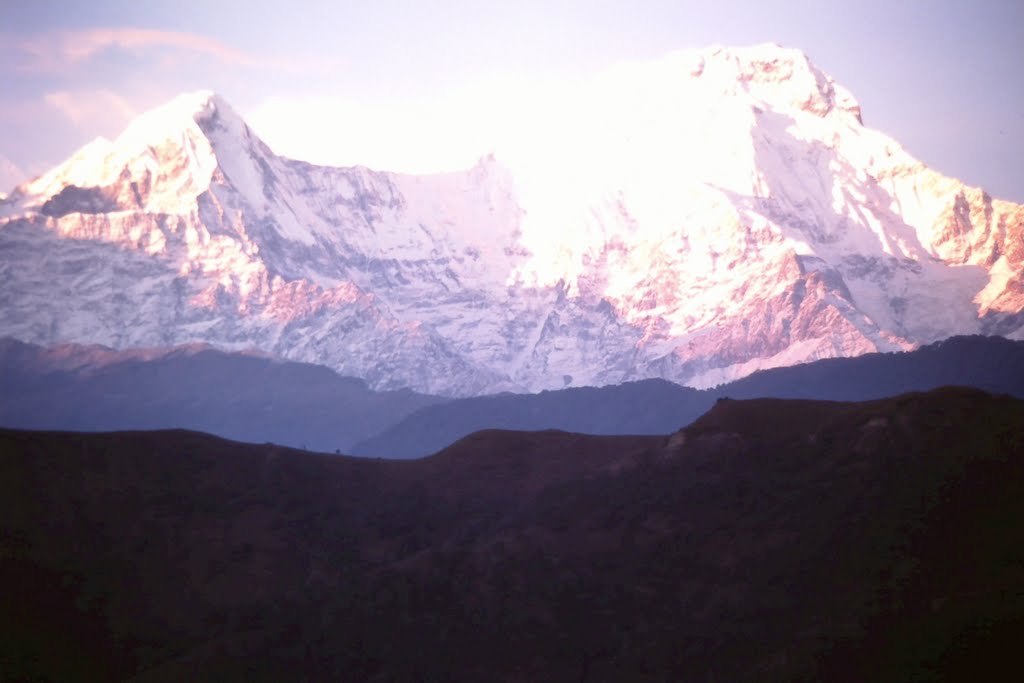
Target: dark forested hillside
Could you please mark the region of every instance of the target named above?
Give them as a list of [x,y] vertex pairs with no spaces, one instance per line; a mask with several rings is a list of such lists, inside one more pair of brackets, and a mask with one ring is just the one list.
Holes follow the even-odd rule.
[[190,432],[83,434],[0,431],[0,679],[61,680],[645,681],[684,680],[978,680],[1013,669],[1024,619],[1024,402],[971,390],[949,389],[864,403],[725,399],[685,430],[666,436],[637,437],[491,431],[471,435],[431,458],[402,462],[323,456],[278,447],[245,445]]

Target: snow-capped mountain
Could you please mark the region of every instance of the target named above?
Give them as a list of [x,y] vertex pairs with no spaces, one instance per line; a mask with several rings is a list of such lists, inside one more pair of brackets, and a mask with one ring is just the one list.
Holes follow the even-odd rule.
[[620,68],[594,84],[593,109],[585,121],[564,121],[540,157],[504,160],[489,156],[464,172],[419,176],[316,166],[274,155],[222,98],[208,92],[185,95],[137,119],[116,141],[96,140],[51,172],[16,189],[0,207],[0,334],[35,343],[101,343],[117,348],[207,342],[226,349],[255,348],[287,358],[321,363],[380,388],[406,387],[447,396],[613,383],[656,376],[703,388],[765,368],[820,358],[908,348],[956,334],[987,333],[1024,339],[1024,209],[927,169],[887,136],[864,126],[857,101],[798,51],[767,46],[680,52],[655,63]]

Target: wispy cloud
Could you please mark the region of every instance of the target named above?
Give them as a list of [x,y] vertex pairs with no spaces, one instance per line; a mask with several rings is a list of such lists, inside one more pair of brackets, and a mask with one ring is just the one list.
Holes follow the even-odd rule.
[[138,112],[125,98],[107,89],[85,92],[73,92],[63,90],[47,93],[44,97],[45,102],[62,114],[76,126],[89,126],[98,120],[111,119],[124,122],[134,117]]
[[305,69],[327,68],[336,64],[318,60],[286,59],[259,55],[235,48],[217,40],[200,34],[152,29],[122,27],[118,28],[98,28],[80,31],[54,31],[23,38],[10,35],[3,36],[5,45],[3,51],[9,56],[14,67],[20,71],[30,73],[61,73],[115,50],[121,50],[141,54],[162,50],[185,55],[197,55],[209,58],[231,66],[246,68],[269,68],[285,71]]
[[25,172],[10,160],[0,154],[0,195],[11,189],[17,184],[25,180],[27,176]]

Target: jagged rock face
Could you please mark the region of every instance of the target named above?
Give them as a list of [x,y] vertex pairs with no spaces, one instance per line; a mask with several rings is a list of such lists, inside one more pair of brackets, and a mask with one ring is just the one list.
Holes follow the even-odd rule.
[[653,64],[632,67],[600,84],[600,139],[581,138],[546,150],[543,160],[507,165],[489,156],[465,172],[418,176],[315,166],[273,155],[221,98],[206,92],[184,96],[138,119],[116,142],[95,141],[52,172],[15,190],[0,206],[0,334],[36,343],[103,343],[117,348],[206,342],[228,349],[255,348],[291,359],[320,362],[381,388],[403,387],[449,395],[556,388],[660,377],[702,388],[757,370],[819,358],[907,348],[956,334],[991,333],[1024,338],[1024,209],[926,169],[886,136],[863,126],[857,101],[797,51],[761,46],[679,53]]

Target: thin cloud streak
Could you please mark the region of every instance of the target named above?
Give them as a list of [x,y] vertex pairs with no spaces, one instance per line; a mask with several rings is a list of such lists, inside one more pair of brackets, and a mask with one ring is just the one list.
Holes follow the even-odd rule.
[[61,113],[76,126],[89,125],[105,117],[113,116],[117,119],[126,122],[138,114],[137,110],[123,97],[107,89],[103,89],[93,92],[72,92],[64,90],[49,93],[44,96],[44,100],[47,104]]
[[152,29],[127,28],[100,28],[81,31],[55,31],[22,39],[9,35],[3,37],[7,47],[2,50],[13,57],[12,63],[20,72],[59,74],[84,64],[112,50],[119,49],[139,54],[160,49],[164,49],[211,58],[227,65],[249,69],[259,68],[283,71],[320,70],[339,66],[337,61],[312,59],[276,58],[257,55],[232,47],[220,41],[200,34]]

